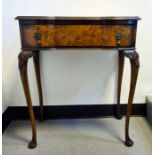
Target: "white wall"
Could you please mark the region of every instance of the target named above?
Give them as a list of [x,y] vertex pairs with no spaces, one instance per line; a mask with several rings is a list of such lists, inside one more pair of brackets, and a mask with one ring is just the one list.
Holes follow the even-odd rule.
[[[7,106],[25,106],[26,104],[18,70],[18,61],[17,57],[20,50],[20,41],[18,21],[13,20],[17,16],[36,16],[94,16],[139,16],[143,19],[138,23],[137,41],[136,46],[140,56],[141,65],[134,101],[134,103],[145,103],[145,96],[151,93],[151,32],[151,0],[107,0],[54,0],[48,0],[44,1],[40,0],[3,0],[3,56],[3,104],[2,109],[5,110]],[[76,104],[101,104],[116,103],[117,70],[117,51],[89,50],[51,50],[45,51],[41,54],[41,70],[44,92],[44,96],[45,104],[61,105]],[[38,105],[38,97],[34,69],[32,61],[31,59],[29,62],[29,76],[32,99],[34,105]],[[121,101],[122,103],[126,103],[128,94],[130,75],[130,66],[127,59],[125,67]]]

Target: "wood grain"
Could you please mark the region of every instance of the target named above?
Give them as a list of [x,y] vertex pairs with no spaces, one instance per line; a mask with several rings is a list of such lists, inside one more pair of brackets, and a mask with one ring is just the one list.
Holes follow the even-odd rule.
[[[82,46],[87,47],[91,46],[102,47],[100,46],[107,47],[117,47],[116,33],[120,33],[121,35],[120,47],[128,47],[133,46],[135,45],[136,29],[134,26],[122,25],[33,25],[27,26],[27,25],[23,27],[24,39],[24,44],[23,42],[24,47],[47,47],[68,46],[75,47]],[[39,41],[40,45],[38,45],[38,43],[34,36],[37,31],[41,34],[41,38]]]
[[57,25],[56,27],[56,31],[55,36],[56,46],[102,46],[102,26],[100,25],[68,25],[70,26],[62,25]]
[[55,46],[54,36],[55,34],[55,26],[53,25],[26,25],[26,27],[25,25],[23,29],[24,31],[24,46],[35,47],[39,46],[37,44],[37,42],[34,37],[35,33],[38,32],[41,34],[41,41],[40,39],[41,46],[46,47],[51,46]]
[[135,27],[126,25],[104,25],[103,28],[103,44],[101,45],[106,46],[117,46],[116,35],[116,33],[120,33],[121,35],[121,37],[120,46],[124,47],[125,46],[129,47],[130,46],[134,46],[136,34],[136,30]]

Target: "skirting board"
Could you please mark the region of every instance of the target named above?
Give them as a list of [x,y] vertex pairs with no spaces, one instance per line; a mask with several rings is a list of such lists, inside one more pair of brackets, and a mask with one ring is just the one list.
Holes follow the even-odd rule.
[[[44,119],[63,119],[68,118],[66,119],[81,118],[88,118],[107,117],[114,117],[116,112],[116,105],[112,104],[108,104],[106,105],[57,105],[51,106],[53,105],[48,106],[44,106]],[[7,108],[3,114],[2,119],[2,131],[3,133],[11,122],[11,121],[20,120],[28,120],[29,118],[28,111],[26,106],[11,106]],[[146,116],[146,104],[133,104],[132,113],[131,115],[134,116]],[[39,106],[35,106],[34,105],[33,110],[34,108],[35,118],[39,120],[40,118],[40,110]],[[121,104],[120,108],[122,116],[123,114],[123,117],[126,113],[127,104]]]

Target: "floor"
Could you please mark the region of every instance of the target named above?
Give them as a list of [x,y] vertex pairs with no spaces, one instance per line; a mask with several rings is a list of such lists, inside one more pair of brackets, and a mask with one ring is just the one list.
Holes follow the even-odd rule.
[[47,120],[42,123],[37,120],[37,128],[38,144],[35,149],[28,149],[27,144],[31,138],[31,130],[29,121],[15,121],[10,124],[3,135],[2,146],[3,150],[2,151],[3,155],[56,155],[118,155],[151,155],[152,146],[151,133],[151,129],[144,117],[132,117],[130,127],[130,135],[135,144],[131,147],[127,147],[123,144],[124,138],[124,123],[125,119],[119,120],[114,119],[116,118],[109,118],[87,119],[75,119],[53,120]]

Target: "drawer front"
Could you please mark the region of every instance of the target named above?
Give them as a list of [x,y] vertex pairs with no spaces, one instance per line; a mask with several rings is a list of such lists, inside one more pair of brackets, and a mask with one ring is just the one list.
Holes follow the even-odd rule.
[[22,47],[30,48],[41,47],[72,47],[119,47],[117,46],[124,47],[135,47],[136,29],[134,26],[130,25],[24,25],[21,30],[22,36]]
[[27,26],[23,26],[23,46],[26,47],[46,47],[55,46],[55,42],[54,38],[55,32],[55,26],[53,25],[25,25]]
[[131,47],[135,45],[136,31],[136,30],[135,26],[127,25],[103,25],[103,42],[102,46],[117,47],[115,46],[126,47]]

